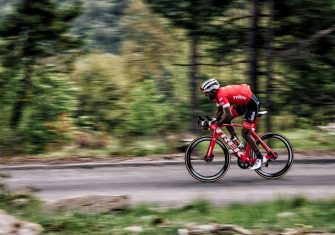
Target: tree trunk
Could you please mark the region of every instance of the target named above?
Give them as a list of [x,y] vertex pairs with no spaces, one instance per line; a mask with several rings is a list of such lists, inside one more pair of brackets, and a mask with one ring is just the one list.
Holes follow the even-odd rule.
[[266,116],[266,132],[271,132],[272,130],[271,114],[272,104],[272,99],[271,99],[273,88],[272,88],[273,62],[274,58],[273,57],[272,43],[273,37],[273,28],[272,26],[273,22],[274,6],[273,0],[268,0],[267,5],[269,6],[267,6],[269,10],[269,16],[267,29],[266,46],[266,75],[267,79],[266,86],[266,107],[269,113],[270,114]]
[[198,114],[197,113],[197,90],[198,92],[197,85],[198,75],[199,71],[198,60],[199,56],[198,55],[198,36],[192,34],[191,39],[191,53],[190,58],[191,62],[190,71],[189,76],[190,74],[190,84],[191,94],[190,92],[191,98],[191,108],[190,106],[191,122],[190,131],[194,134],[197,130],[196,119]]
[[252,13],[251,24],[249,35],[248,45],[249,55],[249,68],[248,75],[251,88],[253,92],[253,93],[257,94],[258,92],[257,77],[258,79],[258,47],[259,29],[258,25],[259,21],[260,5],[259,0],[252,0],[251,3],[251,9]]
[[22,117],[23,111],[26,105],[28,96],[28,93],[30,89],[31,83],[31,65],[26,65],[25,68],[25,73],[22,79],[20,80],[19,85],[16,101],[13,108],[10,120],[10,125],[12,129],[17,129]]

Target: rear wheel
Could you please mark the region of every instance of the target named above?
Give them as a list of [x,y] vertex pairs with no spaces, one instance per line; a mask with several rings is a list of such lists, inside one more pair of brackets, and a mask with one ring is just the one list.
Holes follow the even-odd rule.
[[218,180],[225,175],[229,168],[230,164],[230,156],[228,151],[225,145],[219,140],[216,141],[216,144],[213,150],[213,155],[211,159],[206,161],[205,159],[207,152],[209,146],[213,138],[209,136],[204,136],[196,139],[192,141],[186,151],[185,156],[185,164],[190,174],[196,179],[203,182],[213,182]]
[[[270,179],[276,179],[281,177],[285,175],[290,169],[293,163],[293,151],[292,147],[289,142],[284,136],[278,134],[272,133],[261,136],[261,138],[276,154],[275,158],[269,160],[267,166],[262,166],[260,169],[256,170],[257,174],[265,178]],[[257,141],[257,144],[264,157],[267,153]]]

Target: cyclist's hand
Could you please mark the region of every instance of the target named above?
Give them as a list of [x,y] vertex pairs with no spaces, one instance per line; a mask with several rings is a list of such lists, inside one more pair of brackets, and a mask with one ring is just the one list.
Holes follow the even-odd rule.
[[215,118],[211,118],[207,116],[206,117],[205,119],[201,121],[201,125],[203,129],[208,130],[210,125],[211,125],[217,122],[217,119]]
[[203,129],[208,130],[209,126],[209,124],[208,120],[205,120],[201,121],[201,126]]
[[212,118],[208,123],[209,125],[213,124],[217,122],[217,119],[216,118]]
[[211,118],[207,116],[206,115],[206,119],[209,120],[209,125],[213,124],[217,124],[221,121],[221,117],[217,118],[213,117],[215,118]]

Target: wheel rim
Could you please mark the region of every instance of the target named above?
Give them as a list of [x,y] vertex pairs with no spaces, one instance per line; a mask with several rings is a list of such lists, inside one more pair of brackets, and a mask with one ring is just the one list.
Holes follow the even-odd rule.
[[229,159],[229,155],[226,147],[220,142],[218,140],[213,151],[214,157],[211,162],[206,162],[204,159],[206,155],[208,147],[212,138],[208,137],[204,137],[194,141],[189,147],[187,151],[187,155],[186,164],[189,171],[192,176],[199,180],[204,181],[214,181],[219,179],[225,174],[228,169],[230,163]]

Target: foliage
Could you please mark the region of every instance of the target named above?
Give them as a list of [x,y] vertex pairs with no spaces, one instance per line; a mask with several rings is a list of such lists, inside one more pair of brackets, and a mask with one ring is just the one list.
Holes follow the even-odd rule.
[[[81,43],[80,39],[68,33],[71,27],[69,23],[80,13],[80,3],[76,1],[70,6],[62,6],[58,2],[49,0],[41,1],[24,0],[15,3],[12,10],[2,21],[0,25],[1,44],[0,49],[2,55],[1,60],[3,68],[1,72],[1,85],[0,89],[4,94],[0,97],[5,101],[2,129],[4,133],[3,144],[20,151],[34,152],[43,150],[46,144],[65,138],[63,130],[55,130],[54,124],[55,120],[63,123],[75,106],[71,92],[75,87],[66,81],[59,72],[66,73],[70,68],[72,58],[70,51],[79,47]],[[20,147],[15,146],[20,143]]]
[[275,48],[281,57],[280,62],[285,65],[287,91],[280,93],[286,103],[290,103],[292,112],[297,116],[311,118],[315,124],[326,123],[334,120],[335,108],[335,100],[333,95],[335,76],[334,70],[335,66],[334,50],[335,44],[335,32],[334,5],[332,1],[308,1],[296,0],[294,1],[275,1],[275,10],[274,19],[276,23],[276,27],[274,27],[275,42],[276,42]]
[[141,80],[148,76],[153,76],[164,81],[163,77],[165,73],[171,73],[171,71],[166,67],[173,62],[180,50],[179,51],[180,46],[176,45],[178,42],[174,38],[173,31],[167,26],[166,22],[152,13],[151,13],[150,9],[139,0],[134,0],[126,11],[122,21],[125,33],[125,39],[122,45],[122,55],[125,59],[127,74],[133,82],[141,82]]
[[[111,0],[99,1],[83,0],[83,14],[74,21],[73,26],[73,32],[81,37],[83,37],[86,39],[86,43],[83,49],[89,51],[101,51],[116,54],[120,53],[121,46],[124,39],[125,38],[124,31],[121,21],[125,13],[124,12],[128,7],[130,0],[121,0],[123,1]],[[68,0],[63,0],[63,2],[68,2]]]
[[[143,121],[144,126],[136,120],[126,121],[126,126],[122,127],[127,134],[128,130],[134,134],[157,135],[164,135],[168,132],[176,132],[183,131],[184,119],[189,115],[186,112],[189,101],[189,92],[187,80],[187,68],[182,68],[173,65],[177,60],[186,60],[187,50],[184,32],[176,30],[168,24],[166,20],[153,13],[151,8],[145,4],[140,0],[134,0],[126,11],[122,23],[124,27],[126,37],[123,43],[122,51],[121,55],[124,59],[125,65],[125,71],[127,78],[131,83],[136,85],[131,86],[131,96],[128,101],[129,109],[127,116],[130,120],[134,114],[138,119]],[[136,131],[132,124],[136,124]],[[149,112],[151,116],[144,114]]]
[[233,1],[219,1],[217,0],[205,1],[194,0],[182,1],[154,0],[146,0],[155,11],[163,15],[171,21],[176,27],[180,27],[187,30],[190,35],[206,35],[209,33],[206,30],[210,24],[211,20],[218,16],[222,16],[224,9]]
[[165,97],[157,91],[155,82],[152,78],[147,78],[142,84],[142,85],[134,89],[130,96],[129,109],[127,113],[127,118],[125,122],[125,125],[121,128],[124,134],[154,136],[165,133],[174,129],[178,123],[176,117],[178,114],[171,103],[166,102],[167,97]]
[[91,54],[78,61],[71,76],[78,86],[79,90],[77,94],[79,102],[76,118],[77,126],[94,130],[106,131],[113,130],[119,127],[120,123],[125,115],[125,108],[127,105],[125,100],[129,91],[129,84],[125,76],[123,59],[121,57],[108,54]]
[[[15,130],[8,128],[8,121],[4,121],[1,126],[2,130],[0,141],[2,150],[6,153],[16,153],[23,152],[34,153],[43,151],[48,144],[65,143],[69,136],[73,128],[72,119],[72,114],[75,110],[77,106],[76,98],[74,95],[76,86],[70,82],[61,74],[59,74],[44,72],[40,74],[34,73],[32,77],[33,84],[31,90],[32,94],[38,94],[38,96],[29,96],[30,104],[23,116],[20,126]],[[2,120],[8,120],[10,116],[10,112],[2,112]],[[8,111],[8,106],[3,109]]]
[[66,34],[70,27],[70,23],[80,12],[80,5],[79,1],[70,7],[61,8],[56,2],[48,0],[38,2],[30,0],[26,0],[15,4],[13,12],[6,17],[1,24],[0,30],[3,43],[1,48],[3,55],[3,62],[4,66],[9,67],[19,68],[23,65],[25,65],[27,61],[34,64],[44,58],[55,56],[78,47],[80,40],[73,35]]
[[[214,17],[213,23],[208,26],[208,33],[203,35],[204,39],[208,42],[205,49],[207,56],[215,62],[230,62],[236,60],[244,60],[247,56],[246,51],[247,42],[249,35],[249,24],[251,13],[249,12],[250,4],[249,2],[238,0],[234,0],[227,6],[223,14],[218,17]],[[262,44],[262,42],[260,41],[257,43]],[[244,68],[243,71],[247,70]],[[234,71],[235,73],[238,71]]]
[[170,98],[169,93],[160,92],[158,87],[160,83],[149,77],[142,82],[140,86],[133,87],[124,77],[126,73],[124,60],[120,56],[97,55],[91,55],[81,61],[78,65],[72,76],[80,88],[78,95],[79,102],[80,102],[77,114],[77,124],[81,127],[101,131],[108,131],[114,135],[120,137],[130,135],[157,135],[163,132],[170,131],[176,127],[178,118],[176,117],[178,114],[173,107]]
[[324,125],[334,120],[335,108],[335,100],[333,95],[335,87],[334,84],[334,78],[335,74],[331,68],[327,66],[326,67],[319,61],[314,61],[313,63],[309,62],[301,67],[298,71],[293,71],[290,68],[291,74],[286,77],[291,78],[291,80],[287,82],[288,91],[283,91],[279,94],[284,98],[283,101],[290,104],[288,109],[297,116],[309,119],[311,125]]
[[76,92],[76,86],[61,74],[50,74],[44,73],[43,78],[39,77],[35,77],[36,81],[34,82],[33,93],[40,95],[32,97],[31,104],[28,112],[26,112],[23,118],[22,123],[17,130],[18,136],[18,145],[27,152],[40,152],[44,150],[47,145],[54,144],[64,144],[69,137],[74,127],[72,118],[77,106],[77,101],[74,95]]
[[[2,6],[0,20],[0,102],[0,147],[2,151],[23,152],[40,152],[46,149],[52,149],[67,142],[73,130],[109,133],[113,138],[138,137],[149,138],[187,131],[191,116],[213,114],[214,104],[208,104],[204,98],[197,99],[195,115],[190,113],[189,107],[193,105],[192,98],[200,82],[208,78],[215,77],[224,85],[246,82],[246,60],[248,56],[248,39],[250,35],[251,3],[242,0],[224,1],[127,0],[123,1],[110,0],[98,1],[80,0],[6,1],[0,0]],[[319,1],[286,0],[274,2],[272,54],[273,61],[272,114],[291,120],[289,127],[308,128],[312,125],[321,125],[334,121],[335,114],[333,93],[334,88],[334,3],[330,0]],[[260,1],[260,16],[258,36],[260,89],[266,90],[267,35],[271,10],[267,1]],[[176,66],[189,64],[190,40],[194,36],[198,37],[198,53],[194,54],[203,65],[195,83],[188,81],[189,66]],[[229,66],[207,66],[225,62],[243,61]],[[265,91],[261,91],[258,97],[263,108]],[[283,129],[284,124],[273,121]],[[110,152],[121,152],[115,149]],[[128,147],[133,148],[131,142]]]

